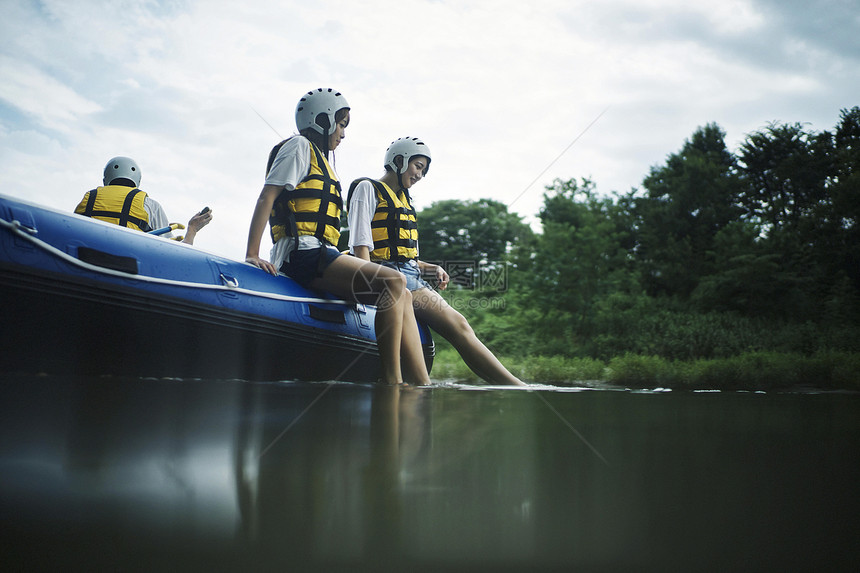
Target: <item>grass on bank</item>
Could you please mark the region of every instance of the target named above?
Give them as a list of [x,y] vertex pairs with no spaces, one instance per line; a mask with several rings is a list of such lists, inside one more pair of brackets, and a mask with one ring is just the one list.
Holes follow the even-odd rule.
[[[841,390],[860,391],[860,353],[832,351],[808,355],[774,352],[750,352],[731,357],[684,361],[664,359],[658,356],[626,355],[614,358],[606,362],[590,358],[574,358],[559,356],[499,357],[503,364],[513,373],[526,382],[555,385],[604,385],[637,388],[708,389],[735,390],[771,390],[803,387],[824,390]],[[431,374],[434,379],[454,380],[465,383],[481,383],[480,379],[471,372],[451,347],[439,345]]]

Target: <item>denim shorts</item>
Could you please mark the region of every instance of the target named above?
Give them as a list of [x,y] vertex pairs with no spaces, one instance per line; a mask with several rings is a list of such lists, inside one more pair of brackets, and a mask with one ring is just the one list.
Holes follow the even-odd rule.
[[288,261],[284,261],[281,266],[280,271],[304,287],[308,287],[315,278],[322,276],[326,268],[341,254],[334,246],[324,245],[317,248],[296,250],[291,253]]
[[405,275],[407,283],[407,287],[409,291],[415,291],[424,288],[432,288],[429,283],[422,278],[420,270],[417,265],[408,263],[402,263],[387,261],[379,261],[384,266],[398,270]]

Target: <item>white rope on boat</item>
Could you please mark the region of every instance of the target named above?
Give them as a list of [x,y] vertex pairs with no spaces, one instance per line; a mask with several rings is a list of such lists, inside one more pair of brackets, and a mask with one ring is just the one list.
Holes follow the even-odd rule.
[[289,302],[294,302],[353,306],[357,303],[343,300],[293,296],[247,289],[236,286],[210,284],[176,280],[130,273],[102,267],[88,263],[70,255],[35,236],[36,230],[30,228],[16,220],[10,222],[0,217],[0,225],[14,234],[28,241],[70,264],[89,271],[119,278],[139,280],[143,282],[188,288],[238,293],[270,299]]

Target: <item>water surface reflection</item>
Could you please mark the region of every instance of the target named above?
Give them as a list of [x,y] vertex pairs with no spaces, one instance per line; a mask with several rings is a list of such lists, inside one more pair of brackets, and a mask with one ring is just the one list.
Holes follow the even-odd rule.
[[32,568],[119,566],[132,569],[266,566],[305,569],[534,569],[555,567],[605,570],[845,568],[859,556],[853,542],[860,520],[856,489],[860,472],[860,399],[857,395],[640,393],[601,391],[468,390],[454,387],[398,388],[364,385],[35,377],[1,376],[0,498],[4,551],[15,564]]

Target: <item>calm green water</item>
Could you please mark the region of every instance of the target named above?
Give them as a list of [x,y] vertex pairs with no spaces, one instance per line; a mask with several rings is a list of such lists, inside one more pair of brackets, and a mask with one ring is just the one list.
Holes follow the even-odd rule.
[[462,570],[852,570],[860,555],[855,542],[860,523],[860,395],[709,393],[488,389],[446,386],[404,389],[356,385],[0,376],[0,500],[4,562],[28,569],[223,569],[437,571]]

